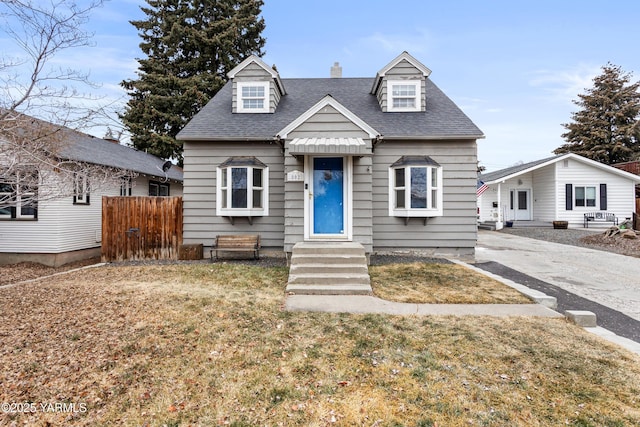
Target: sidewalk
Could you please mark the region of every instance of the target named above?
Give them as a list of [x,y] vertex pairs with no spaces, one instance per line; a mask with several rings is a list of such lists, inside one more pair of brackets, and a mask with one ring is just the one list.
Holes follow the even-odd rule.
[[487,316],[509,316],[564,317],[559,313],[540,304],[422,304],[393,302],[370,296],[318,295],[288,295],[284,306],[287,311],[308,311],[338,313],[349,313],[364,314],[368,313],[402,315],[450,315],[459,316],[464,315]]

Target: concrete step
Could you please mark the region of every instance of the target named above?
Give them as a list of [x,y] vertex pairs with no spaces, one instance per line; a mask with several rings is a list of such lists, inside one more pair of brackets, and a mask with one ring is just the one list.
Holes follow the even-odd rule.
[[478,223],[478,229],[495,231],[496,229],[496,223],[494,222],[480,222],[482,223]]
[[356,284],[346,284],[338,286],[336,285],[316,285],[312,286],[298,285],[290,285],[287,286],[286,291],[289,294],[304,295],[372,295],[373,293],[370,285]]
[[297,264],[315,264],[315,263],[336,265],[334,264],[355,264],[364,263],[366,266],[366,256],[363,254],[325,253],[304,253],[302,254],[294,252],[291,257],[290,261],[290,265],[293,266]]
[[288,285],[286,289],[287,293],[307,295],[371,295],[372,291],[364,248],[361,244],[350,242],[303,242],[294,245],[290,266]]
[[293,254],[310,254],[319,255],[323,254],[336,255],[336,254],[343,255],[364,255],[364,247],[358,243],[350,242],[301,242],[294,245]]
[[314,273],[292,274],[290,272],[288,283],[291,284],[314,285],[332,285],[355,284],[362,284],[369,285],[370,281],[370,278],[368,274],[349,273],[328,273],[325,272],[321,273]]
[[290,274],[295,275],[315,273],[318,274],[322,273],[339,274],[347,274],[351,273],[364,274],[368,274],[368,269],[365,263],[357,263],[353,264],[341,263],[330,264],[324,263],[292,263],[290,269]]

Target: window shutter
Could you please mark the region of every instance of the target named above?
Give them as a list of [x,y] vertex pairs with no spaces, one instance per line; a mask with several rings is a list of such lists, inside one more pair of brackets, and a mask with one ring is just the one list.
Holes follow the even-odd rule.
[[605,211],[607,210],[607,184],[600,184],[600,210]]
[[572,184],[566,184],[565,187],[565,209],[568,210],[573,210],[573,191]]

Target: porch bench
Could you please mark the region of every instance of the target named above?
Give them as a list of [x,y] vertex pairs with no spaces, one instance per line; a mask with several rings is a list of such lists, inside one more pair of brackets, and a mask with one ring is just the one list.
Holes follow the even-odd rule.
[[260,241],[260,235],[218,235],[215,239],[212,247],[210,251],[210,255],[212,262],[214,259],[214,251],[216,260],[218,257],[218,251],[239,252],[252,252],[255,260],[259,259]]
[[618,218],[613,213],[605,212],[590,212],[588,213],[584,213],[584,227],[588,229],[589,222],[610,222],[614,225],[618,225]]

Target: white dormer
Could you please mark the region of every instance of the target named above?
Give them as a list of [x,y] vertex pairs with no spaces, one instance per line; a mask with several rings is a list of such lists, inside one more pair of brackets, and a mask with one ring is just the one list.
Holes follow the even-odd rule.
[[377,73],[371,92],[378,100],[383,112],[418,112],[426,110],[426,101],[425,84],[426,78],[431,74],[431,70],[425,66],[405,51],[393,60]]
[[251,55],[227,74],[232,81],[233,86],[232,93],[232,109],[233,113],[274,113],[281,98],[286,93],[284,87],[277,71],[268,65],[257,56]]

